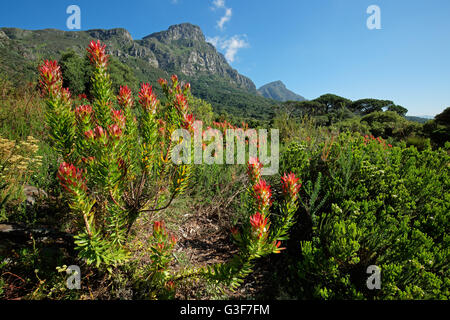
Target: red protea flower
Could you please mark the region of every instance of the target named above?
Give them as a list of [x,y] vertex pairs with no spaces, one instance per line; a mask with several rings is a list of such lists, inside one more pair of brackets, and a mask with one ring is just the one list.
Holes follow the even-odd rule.
[[82,170],[77,168],[73,164],[69,164],[63,161],[60,166],[58,171],[57,176],[63,188],[70,192],[75,193],[79,189],[86,190],[85,180],[82,175]]
[[86,139],[91,140],[93,140],[95,137],[93,130],[89,130],[85,132],[84,133],[84,134],[86,138]]
[[265,211],[271,204],[271,194],[272,196],[270,184],[269,186],[264,179],[260,179],[253,187],[254,194],[256,198],[258,209],[261,211]]
[[107,135],[107,134],[104,129],[100,126],[98,126],[94,129],[95,137],[95,138],[100,139],[106,139]]
[[112,114],[113,121],[121,128],[123,129],[125,126],[125,117],[123,114],[122,110],[111,110]]
[[290,172],[287,176],[285,172],[284,176],[281,179],[283,192],[291,198],[289,199],[294,199],[296,198],[302,184],[298,182],[299,178],[296,177],[294,173]]
[[158,82],[162,87],[167,85],[168,83],[166,79],[160,78],[159,77]]
[[147,83],[143,83],[140,90],[139,95],[139,101],[145,111],[152,113],[156,112],[157,103],[159,102],[156,97],[152,90],[152,86]]
[[172,75],[171,78],[173,85],[176,86],[178,82],[178,77],[176,75]]
[[53,61],[45,60],[43,64],[38,68],[40,73],[40,84],[43,94],[48,94],[52,96],[57,96],[60,91],[62,87],[62,77],[60,67],[57,62],[58,61]]
[[160,234],[164,232],[165,230],[164,221],[154,221],[153,226],[153,232],[156,234]]
[[252,184],[255,184],[260,180],[261,176],[261,170],[263,166],[261,162],[260,163],[258,158],[250,157],[248,162],[247,169],[247,173]]
[[133,98],[131,90],[126,85],[124,86],[120,86],[119,94],[117,97],[118,103],[123,107],[132,107],[133,103]]
[[81,94],[79,94],[78,97],[79,100],[87,100],[87,95],[83,93]]
[[170,240],[169,240],[172,247],[175,246],[175,245],[177,241],[176,237],[173,235],[171,235],[170,238]]
[[98,39],[97,42],[93,41],[91,41],[87,50],[89,53],[89,57],[92,63],[97,67],[106,68],[108,60],[108,56],[105,51],[106,45],[101,45],[100,41]]
[[78,119],[82,121],[86,119],[91,116],[92,111],[92,107],[89,105],[81,105],[77,107],[76,106],[75,113]]
[[190,83],[187,83],[185,84],[183,89],[184,93],[187,93],[191,88],[191,87]]
[[250,223],[253,230],[258,236],[258,238],[261,238],[268,230],[267,226],[268,220],[265,216],[258,212],[257,213],[251,216],[250,217]]
[[191,114],[185,114],[184,117],[184,122],[182,126],[184,127],[182,128],[188,129],[192,128],[193,124],[195,120],[194,116]]
[[177,94],[176,97],[176,106],[181,113],[185,113],[186,112],[188,108],[188,104],[186,98],[183,94]]
[[122,134],[122,130],[120,128],[117,124],[113,124],[108,126],[110,136],[116,139],[120,138]]

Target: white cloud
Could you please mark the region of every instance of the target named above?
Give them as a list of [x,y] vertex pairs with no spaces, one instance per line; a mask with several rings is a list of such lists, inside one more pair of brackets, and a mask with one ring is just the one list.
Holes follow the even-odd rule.
[[215,8],[224,8],[225,6],[225,0],[213,0],[213,4]]
[[217,36],[215,37],[207,37],[206,41],[214,45],[218,49],[224,50],[224,55],[227,61],[231,63],[235,61],[236,55],[239,49],[249,47],[249,44],[247,40],[245,35],[235,35],[230,38],[222,38]]
[[217,23],[218,27],[222,30],[223,30],[224,24],[230,20],[232,16],[232,9],[230,8],[225,8],[225,14]]
[[213,0],[212,3],[213,5],[212,10],[220,9],[224,9],[226,11],[225,12],[224,16],[220,18],[221,19],[217,21],[217,26],[221,29],[219,30],[223,30],[224,26],[224,24],[230,20],[232,16],[232,8],[227,8],[225,2],[225,0]]

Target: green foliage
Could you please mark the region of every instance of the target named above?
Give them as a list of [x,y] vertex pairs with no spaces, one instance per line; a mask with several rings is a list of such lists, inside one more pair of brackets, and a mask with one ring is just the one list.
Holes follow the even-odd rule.
[[[301,243],[301,250],[293,255],[290,268],[294,281],[286,286],[295,288],[290,294],[303,298],[346,299],[448,299],[450,293],[448,268],[449,254],[449,203],[450,175],[449,168],[450,158],[446,151],[441,149],[434,151],[428,147],[422,151],[403,145],[391,148],[383,139],[364,138],[357,134],[342,134],[328,147],[322,143],[322,151],[316,150],[293,143],[284,154],[283,169],[291,169],[304,177],[305,184],[300,195],[302,205],[298,215],[303,218],[294,238]],[[381,267],[381,290],[368,290],[366,286],[366,270],[371,264]]]

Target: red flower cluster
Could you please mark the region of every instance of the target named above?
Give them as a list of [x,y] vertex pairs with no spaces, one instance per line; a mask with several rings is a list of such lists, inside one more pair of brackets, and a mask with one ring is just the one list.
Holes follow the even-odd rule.
[[[383,138],[379,137],[375,138],[373,135],[367,136],[369,135],[365,135],[364,138],[364,144],[366,144],[370,142],[371,141],[376,141],[380,144],[384,146],[386,146],[386,142]],[[392,148],[392,146],[391,144],[387,144],[388,147]]]
[[139,95],[139,101],[142,106],[143,106],[144,110],[151,113],[155,113],[156,111],[157,103],[159,102],[156,97],[152,90],[152,86],[147,83],[143,83],[140,90]]
[[129,86],[120,86],[119,94],[117,97],[118,103],[123,107],[132,107],[133,103],[133,99],[131,90],[127,87]]
[[168,83],[166,79],[160,78],[159,77],[158,82],[162,87],[167,86]]
[[58,61],[53,61],[45,60],[43,64],[38,68],[40,73],[40,85],[43,92],[47,93],[52,96],[56,96],[60,92],[62,85],[62,77],[60,67],[57,62]]
[[93,41],[91,41],[87,50],[89,53],[89,58],[91,62],[92,63],[97,67],[99,67],[106,68],[108,60],[108,56],[105,51],[106,45],[101,45],[100,41],[98,39],[97,42]]
[[159,250],[170,249],[172,249],[175,245],[177,241],[176,237],[174,235],[170,235],[168,231],[166,230],[165,226],[164,221],[155,221],[153,224],[153,236],[156,241],[156,245]]
[[186,112],[188,108],[188,104],[186,98],[183,94],[177,94],[176,97],[176,106],[181,113],[185,113]]
[[258,212],[251,216],[250,217],[250,223],[254,233],[257,234],[258,238],[261,238],[268,230],[268,220],[265,216]]
[[84,120],[92,114],[92,107],[89,105],[81,105],[77,107],[76,106],[75,113],[78,119],[82,121]]
[[95,137],[93,130],[89,130],[85,132],[84,133],[84,134],[86,138],[86,139],[91,140],[93,140]]
[[253,186],[253,190],[255,195],[258,208],[261,212],[265,212],[270,206],[272,204],[271,197],[272,196],[270,184],[269,186],[264,179],[260,179],[258,183],[257,183]]
[[82,175],[82,170],[77,168],[73,164],[69,164],[63,161],[60,166],[58,171],[57,176],[63,188],[70,192],[74,193],[76,189],[86,190],[86,186],[84,177]]
[[301,183],[298,182],[299,178],[296,177],[294,173],[290,172],[287,176],[285,172],[284,176],[281,179],[283,192],[287,195],[288,195],[290,199],[296,199],[298,195],[298,193],[301,187]]
[[113,120],[115,123],[117,125],[121,128],[123,129],[125,126],[125,117],[123,114],[122,110],[116,110],[112,109],[111,112],[112,112],[112,116]]
[[113,124],[108,126],[110,137],[117,139],[119,139],[120,138],[122,134],[122,130],[117,124]]
[[192,128],[193,124],[195,120],[194,116],[191,114],[185,114],[184,117],[184,122],[182,126],[184,127],[182,128],[188,129]]
[[261,170],[263,166],[262,163],[260,163],[258,158],[256,158],[250,157],[247,167],[247,173],[252,184],[256,183],[260,180],[261,176]]
[[178,82],[178,77],[176,75],[172,75],[171,78],[173,85],[176,86]]

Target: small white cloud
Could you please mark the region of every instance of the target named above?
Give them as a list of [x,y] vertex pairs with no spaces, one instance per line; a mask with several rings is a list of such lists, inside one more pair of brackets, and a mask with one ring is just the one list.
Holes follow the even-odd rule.
[[224,24],[230,20],[232,16],[232,9],[230,8],[225,8],[225,14],[217,23],[218,26],[222,31],[224,27]]
[[236,53],[237,54],[238,49],[249,47],[249,43],[244,39],[237,35],[235,35],[229,39],[224,41],[221,46],[221,48],[225,50],[225,58],[230,62],[234,62]]
[[225,0],[213,0],[213,4],[215,8],[224,8],[225,6]]
[[235,61],[236,55],[240,49],[249,47],[249,43],[246,39],[246,35],[235,35],[230,38],[222,38],[218,36],[212,37],[206,37],[206,41],[210,43],[215,47],[220,50],[224,52],[224,55],[227,61],[231,63]]

